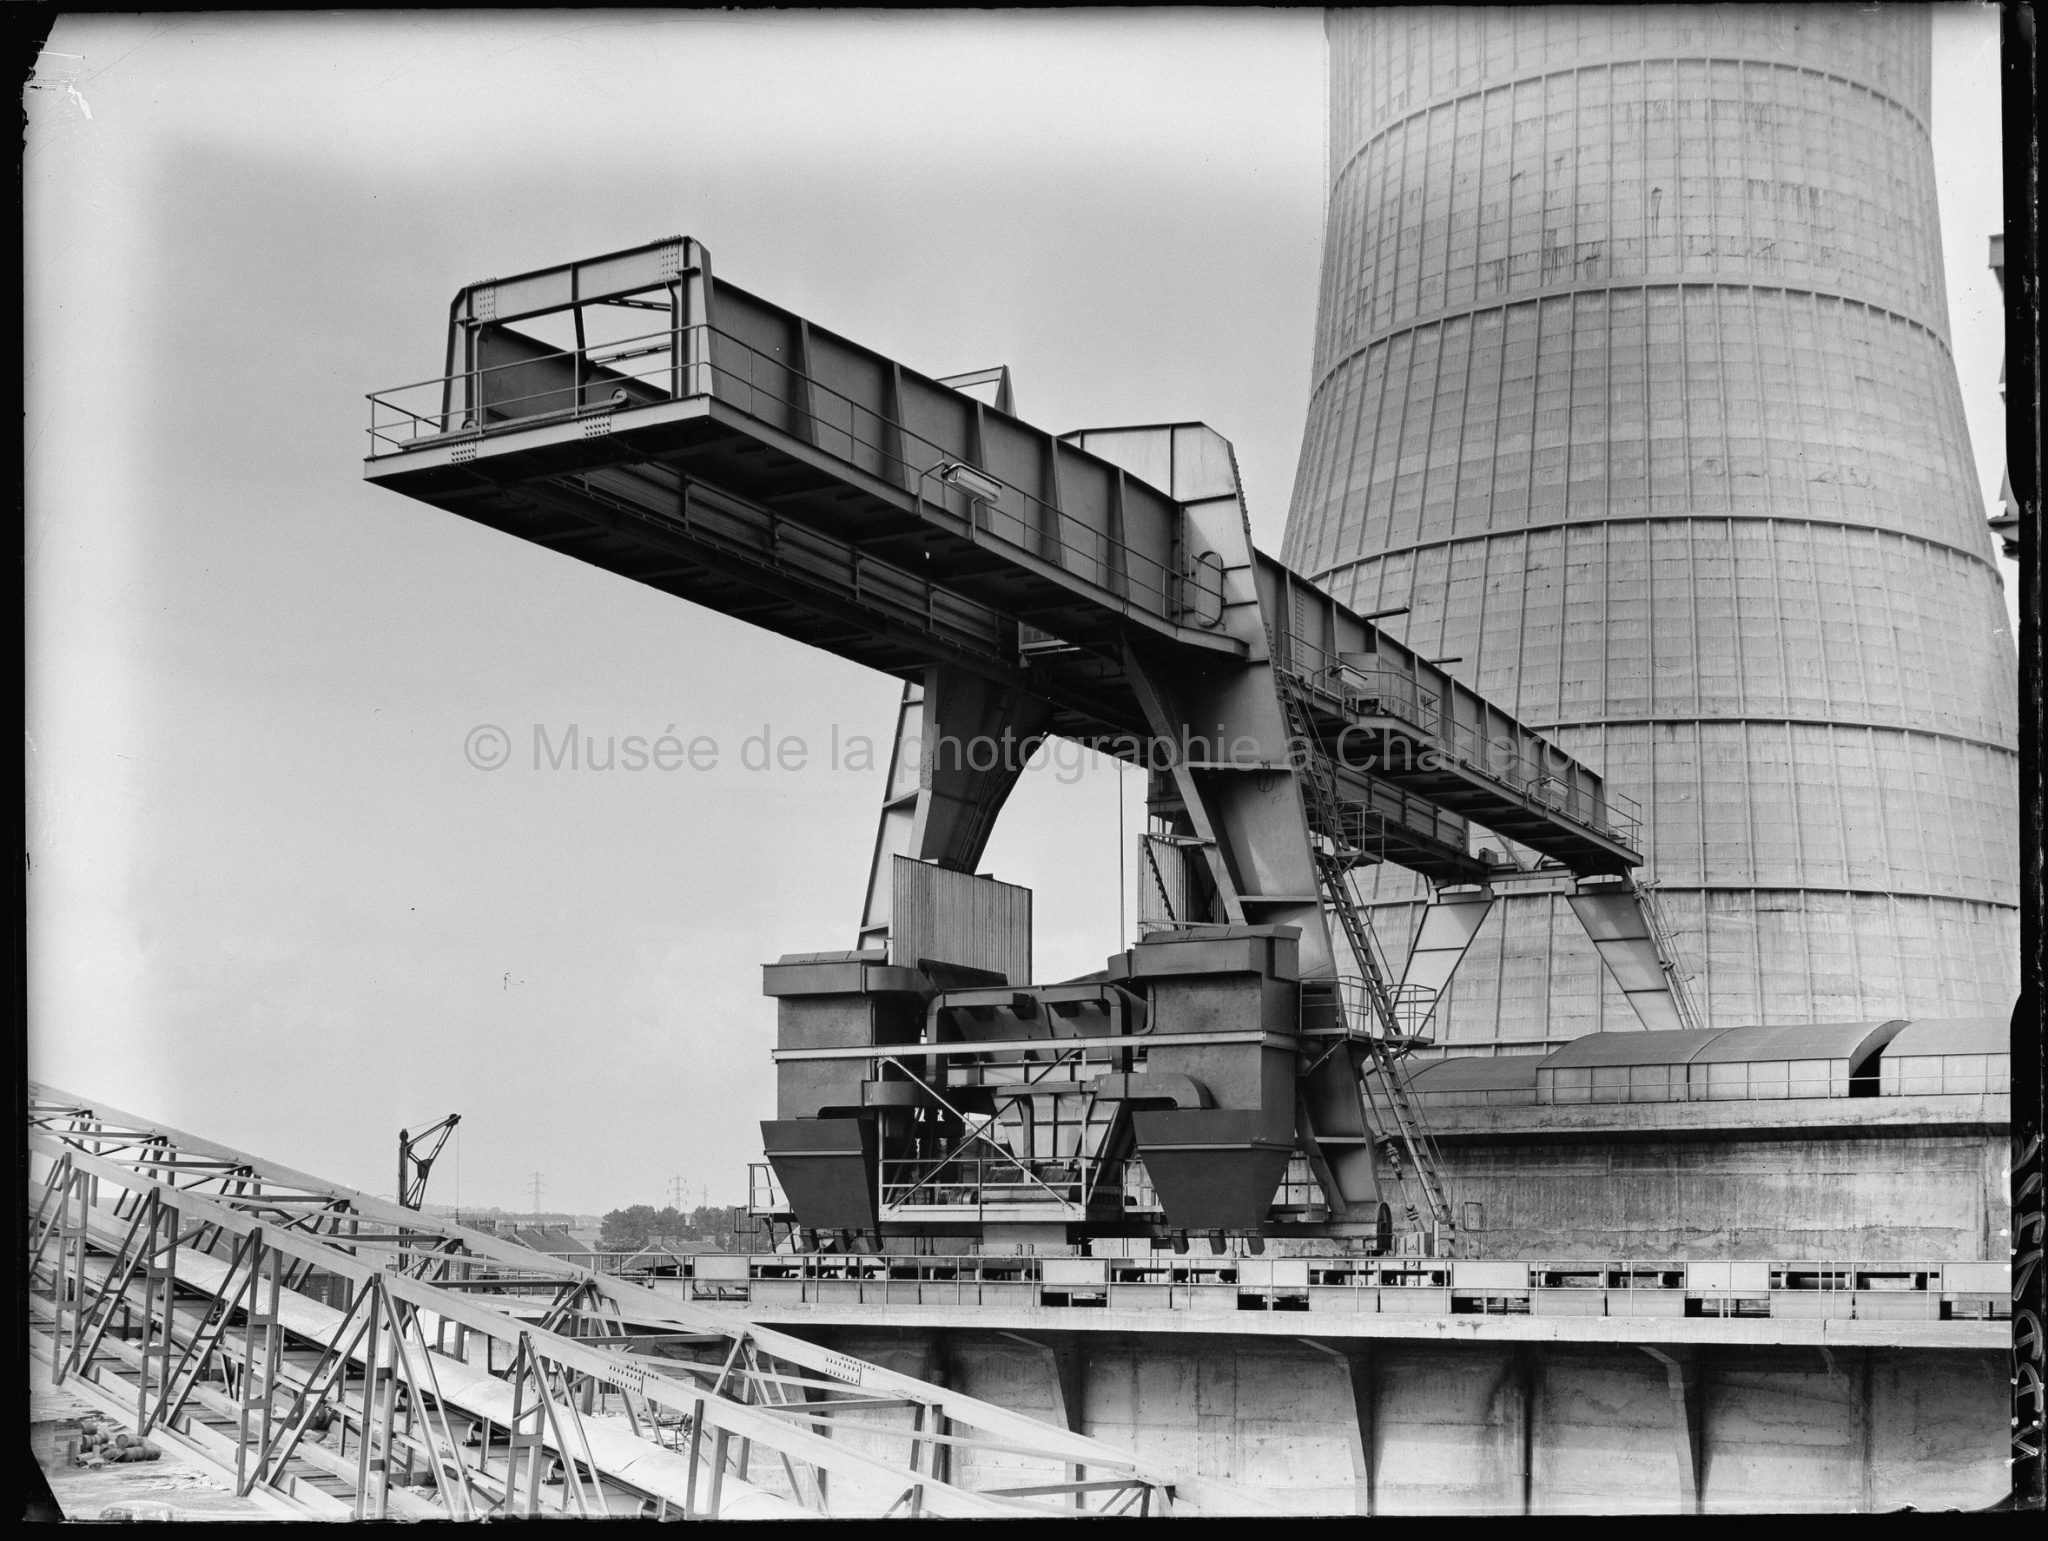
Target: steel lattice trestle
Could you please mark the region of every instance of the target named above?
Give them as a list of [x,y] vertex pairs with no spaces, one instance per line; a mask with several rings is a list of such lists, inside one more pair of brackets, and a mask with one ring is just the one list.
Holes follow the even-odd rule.
[[[1255,1512],[1266,1506],[1230,1489],[1160,1471],[1098,1441],[756,1325],[729,1313],[687,1304],[47,1087],[31,1086],[28,1131],[36,1185],[29,1236],[33,1346],[56,1380],[107,1412],[232,1476],[237,1492],[303,1518],[406,1518],[635,1514],[667,1518],[826,1515],[967,1516]],[[307,1292],[325,1279],[345,1281],[347,1303],[336,1308]]]

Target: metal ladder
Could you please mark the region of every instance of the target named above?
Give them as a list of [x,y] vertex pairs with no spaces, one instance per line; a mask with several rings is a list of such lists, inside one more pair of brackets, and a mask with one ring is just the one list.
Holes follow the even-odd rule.
[[1707,1026],[1686,988],[1686,977],[1679,970],[1674,939],[1663,914],[1654,886],[1643,879],[1640,868],[1630,873],[1630,880],[1657,950],[1659,960],[1682,1025],[1686,1029],[1699,1030]]
[[1387,968],[1369,921],[1353,899],[1347,876],[1361,854],[1346,821],[1335,777],[1312,725],[1301,685],[1292,676],[1276,670],[1290,733],[1302,748],[1299,769],[1318,880],[1326,907],[1333,911],[1356,961],[1376,1025],[1352,1023],[1340,987],[1336,1004],[1339,1018],[1353,1042],[1362,1042],[1373,1064],[1358,1079],[1372,1119],[1382,1138],[1396,1140],[1408,1160],[1396,1175],[1412,1196],[1408,1205],[1412,1219],[1419,1220],[1417,1197],[1435,1225],[1449,1229],[1456,1224],[1437,1149],[1394,1066],[1399,1055],[1394,1043],[1406,1036],[1396,1010]]

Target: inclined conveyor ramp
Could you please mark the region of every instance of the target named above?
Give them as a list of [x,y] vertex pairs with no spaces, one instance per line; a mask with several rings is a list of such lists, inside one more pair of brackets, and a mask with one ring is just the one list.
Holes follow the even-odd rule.
[[30,1341],[42,1373],[148,1438],[163,1439],[283,1516],[332,1519],[658,1516],[662,1518],[1169,1515],[1273,1512],[1259,1497],[1146,1462],[1101,1441],[750,1322],[743,1313],[685,1302],[48,1086],[28,1088]]

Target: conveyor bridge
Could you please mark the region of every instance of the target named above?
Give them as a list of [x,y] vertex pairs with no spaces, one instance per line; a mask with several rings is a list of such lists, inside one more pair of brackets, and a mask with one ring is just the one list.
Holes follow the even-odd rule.
[[[948,664],[1045,706],[1036,727],[1136,760],[1155,736],[1217,760],[1215,723],[1190,714],[1168,733],[1145,707],[1136,675],[1178,676],[1263,660],[1314,685],[1318,727],[1360,787],[1386,802],[1392,855],[1443,881],[1482,881],[1486,870],[1461,839],[1470,818],[1581,874],[1620,873],[1634,864],[1638,811],[1592,771],[1250,545],[1229,444],[1198,424],[1052,435],[713,277],[703,246],[680,239],[463,290],[452,307],[443,376],[372,396],[370,481],[874,667],[908,677]],[[1227,714],[1223,720],[1247,770],[1285,759],[1286,746]],[[511,325],[572,314],[579,342],[555,348]],[[588,316],[607,311],[629,316],[633,334],[599,344]]]
[[232,1478],[238,1492],[289,1518],[469,1518],[528,1515],[682,1518],[1260,1513],[1271,1506],[1226,1486],[1162,1470],[1102,1442],[752,1323],[744,1313],[681,1301],[50,1087],[29,1087],[31,1343],[52,1377],[107,1414]]
[[[900,1054],[872,1056],[870,1080],[919,1083],[865,1092],[860,1071],[796,1070],[793,1054],[860,1053],[883,1041],[845,1024],[914,1011],[945,985],[1031,985],[1007,960],[914,945],[897,910],[902,862],[970,877],[1034,744],[1058,735],[1148,768],[1155,829],[1142,854],[1161,901],[1144,929],[1219,943],[1220,954],[1137,949],[1110,974],[1161,1000],[1178,990],[1146,970],[1252,972],[1269,981],[1227,1008],[1190,1000],[1173,1033],[1216,1009],[1263,1012],[1151,1119],[1180,1152],[1237,1153],[1167,1172],[1164,1146],[1147,1153],[1173,1232],[1242,1228],[1297,1148],[1315,1165],[1334,1224],[1371,1226],[1381,1206],[1368,1172],[1381,1141],[1414,1223],[1454,1224],[1424,1128],[1387,1067],[1424,1036],[1438,995],[1491,903],[1490,878],[1545,867],[1575,879],[1574,906],[1646,1026],[1683,1026],[1682,998],[1636,884],[1638,812],[1595,771],[1253,546],[1232,447],[1209,427],[1189,422],[1048,434],[1010,412],[1006,374],[994,406],[720,280],[702,244],[681,238],[461,289],[450,307],[442,375],[372,397],[371,482],[904,679],[904,690],[858,939],[837,986],[785,977],[782,1140],[789,1160],[821,1173],[815,1226],[843,1231],[884,1220],[854,1169],[879,1160],[875,1184],[915,1195],[926,1224],[935,1188],[986,1188],[983,1154],[1019,1154]],[[1175,1054],[1136,1048],[1076,1059],[1074,1106],[1042,1107],[1041,1128],[1080,1118],[1089,1160],[1126,1147],[1130,1128],[1107,1103],[1158,1101],[1158,1083],[1120,1081]],[[1381,861],[1411,867],[1446,892],[1404,967],[1383,958],[1352,886],[1357,869]],[[931,1019],[930,1048],[1000,1003],[970,1002]],[[984,1101],[1009,1049],[951,1070]],[[982,902],[913,885],[902,891],[928,915]],[[1244,1182],[1224,1211],[1200,1199],[1226,1167]],[[1036,1036],[1034,995],[993,1036]],[[878,960],[902,972],[876,996],[862,971]],[[1011,1179],[1053,1191],[1035,1155]],[[878,1124],[908,1143],[873,1151]],[[1021,1110],[993,1115],[1027,1139]],[[892,1046],[921,1036],[891,1025]]]

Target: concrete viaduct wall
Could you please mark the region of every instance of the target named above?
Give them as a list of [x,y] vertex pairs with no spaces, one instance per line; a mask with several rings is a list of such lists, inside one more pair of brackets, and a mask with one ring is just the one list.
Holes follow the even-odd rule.
[[1605,1140],[1567,1146],[1502,1139],[1484,1144],[1444,1145],[1445,1163],[1456,1200],[1479,1203],[1484,1221],[1476,1238],[1485,1256],[1567,1259],[1610,1257],[1704,1259],[1746,1257],[1953,1261],[2004,1258],[2011,1213],[2004,1191],[2009,1148],[2003,1136],[1942,1134],[1872,1138]]
[[[832,1347],[1072,1426],[1143,1456],[1264,1492],[1300,1514],[1869,1511],[1985,1507],[2005,1494],[2006,1370],[2001,1354],[1979,1350],[1733,1346],[1653,1353],[1637,1346],[1424,1342],[1324,1343],[1218,1334],[1031,1333],[808,1325],[792,1329]],[[1062,1480],[1009,1457],[994,1456],[1025,1480]]]

